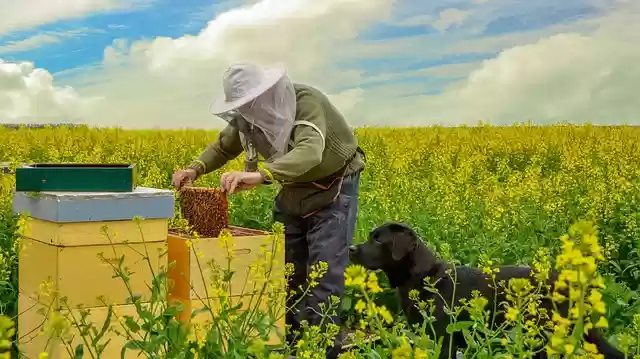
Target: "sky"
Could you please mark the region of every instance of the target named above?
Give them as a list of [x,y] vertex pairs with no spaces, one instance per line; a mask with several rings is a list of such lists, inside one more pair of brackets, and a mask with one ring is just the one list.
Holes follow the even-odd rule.
[[640,0],[259,0],[172,0],[0,0],[0,117],[0,123],[72,123],[129,128],[221,128],[225,122],[209,113],[209,104],[222,94],[222,75],[233,62],[247,61],[266,66],[283,62],[292,81],[312,85],[325,92],[353,126],[385,126],[474,125],[480,122],[501,125],[525,122],[548,124],[560,122],[606,124],[639,124],[640,44]]

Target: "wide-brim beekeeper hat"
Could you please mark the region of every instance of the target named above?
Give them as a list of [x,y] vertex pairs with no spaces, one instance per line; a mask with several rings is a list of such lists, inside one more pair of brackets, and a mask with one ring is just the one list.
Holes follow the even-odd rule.
[[284,65],[279,63],[269,67],[262,67],[254,64],[246,63],[238,63],[230,66],[225,73],[223,77],[223,94],[211,103],[209,109],[212,114],[219,115],[235,110],[239,107],[252,101],[276,84],[286,73],[286,69]]

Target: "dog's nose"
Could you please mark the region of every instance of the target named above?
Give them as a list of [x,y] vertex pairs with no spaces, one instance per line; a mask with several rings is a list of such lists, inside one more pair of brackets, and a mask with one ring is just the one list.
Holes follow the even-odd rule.
[[357,251],[357,247],[356,245],[353,245],[349,246],[349,253],[352,254],[356,252]]

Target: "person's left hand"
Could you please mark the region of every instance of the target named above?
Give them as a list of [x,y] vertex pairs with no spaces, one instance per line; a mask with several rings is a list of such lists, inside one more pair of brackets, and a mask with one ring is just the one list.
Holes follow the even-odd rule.
[[245,190],[255,187],[260,184],[264,181],[262,174],[259,172],[247,172],[233,171],[231,172],[227,172],[222,175],[220,179],[222,190],[231,194]]

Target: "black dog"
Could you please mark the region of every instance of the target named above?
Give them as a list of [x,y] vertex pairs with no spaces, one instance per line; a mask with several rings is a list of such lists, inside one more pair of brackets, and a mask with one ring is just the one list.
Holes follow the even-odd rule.
[[[506,302],[506,294],[501,292],[500,281],[508,282],[512,278],[527,278],[533,281],[531,268],[519,266],[501,266],[495,280],[498,285],[497,297],[491,278],[479,269],[465,266],[454,267],[438,258],[422,241],[412,228],[407,225],[399,223],[387,223],[373,230],[366,243],[349,247],[351,262],[361,265],[370,270],[383,270],[389,279],[391,286],[397,288],[403,310],[411,326],[422,323],[424,319],[413,301],[409,300],[409,291],[419,290],[421,300],[433,299],[435,306],[435,321],[434,326],[436,338],[443,340],[440,359],[449,358],[449,345],[451,344],[453,358],[457,349],[466,347],[466,342],[460,332],[453,334],[453,343],[450,343],[450,335],[445,331],[450,319],[443,308],[445,304],[451,306],[453,294],[455,289],[455,305],[459,305],[461,298],[472,299],[472,291],[478,291],[488,302],[491,318],[493,314],[494,303]],[[624,358],[623,354],[611,346],[595,327],[586,334],[586,340],[595,345],[604,357],[613,359]],[[435,287],[441,296],[425,290],[425,277],[430,277],[430,282],[438,281]],[[550,316],[553,308],[552,302],[543,300],[541,304]],[[558,310],[563,317],[567,317],[568,305],[565,300],[564,305],[558,305]],[[495,315],[495,324],[500,325],[505,319],[501,311]],[[465,321],[469,319],[469,315],[464,310],[457,319]],[[558,276],[551,272],[548,284],[552,286]],[[539,353],[539,358],[547,358],[544,350]],[[454,289],[453,278],[457,281]]]

